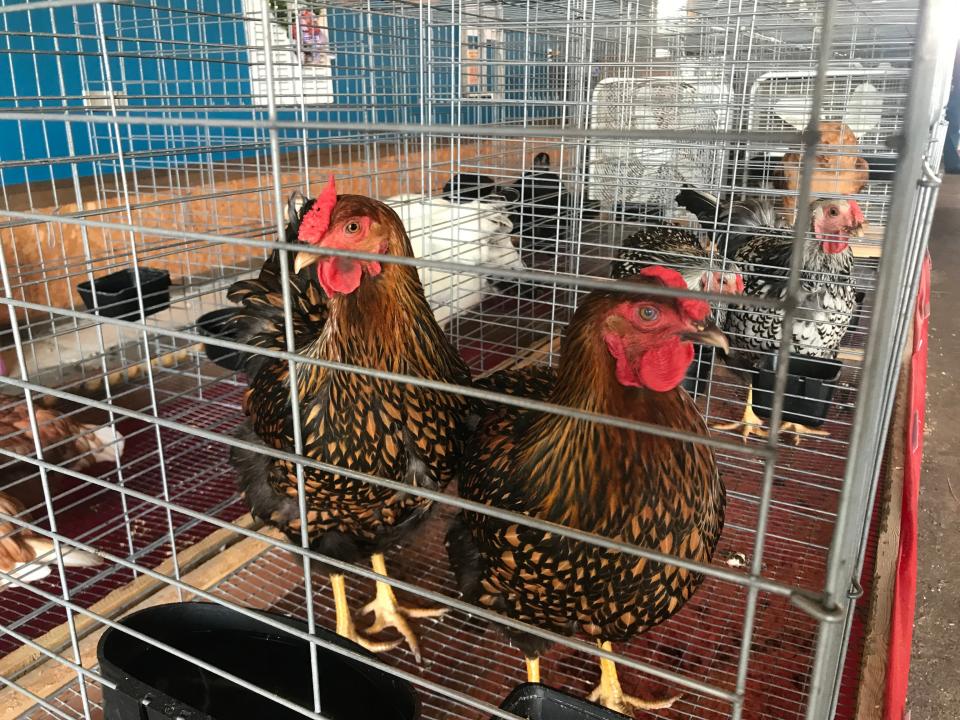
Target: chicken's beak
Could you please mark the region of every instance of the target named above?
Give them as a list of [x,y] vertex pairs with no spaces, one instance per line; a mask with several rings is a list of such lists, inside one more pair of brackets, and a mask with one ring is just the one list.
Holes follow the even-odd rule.
[[294,273],[297,274],[304,268],[316,263],[319,259],[320,255],[302,252],[296,254],[294,261]]
[[852,238],[863,238],[865,235],[868,227],[866,223],[862,223],[864,224],[859,224],[851,229],[849,235]]
[[681,338],[688,341],[720,348],[725,352],[729,352],[729,342],[726,336],[714,322],[708,319],[694,325],[694,330],[683,333]]

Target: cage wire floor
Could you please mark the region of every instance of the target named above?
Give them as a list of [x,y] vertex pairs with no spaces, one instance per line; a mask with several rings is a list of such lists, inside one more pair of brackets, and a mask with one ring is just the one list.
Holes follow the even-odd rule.
[[[801,447],[785,446],[777,468],[763,571],[770,578],[812,589],[821,584],[842,475],[852,407],[852,391],[841,389],[825,426],[833,434],[827,439],[805,439]],[[743,588],[708,579],[677,618],[616,649],[628,655],[732,691],[734,687],[746,594]],[[525,676],[522,656],[494,629],[455,611],[437,622],[418,622],[424,657],[420,666],[401,648],[385,655],[389,663],[496,706]],[[758,720],[790,720],[803,717],[817,624],[785,598],[761,594],[751,656],[745,717]],[[56,504],[61,531],[122,556],[131,552],[138,564],[154,567],[171,554],[166,511],[131,498],[123,508],[117,493],[73,480],[58,487]],[[194,353],[174,367],[154,370],[157,402],[160,416],[220,433],[230,433],[242,420],[243,379],[221,370]],[[167,486],[171,501],[230,522],[246,511],[237,495],[225,445],[171,430],[160,429]],[[286,552],[273,549],[251,559],[212,589],[213,594],[236,603],[306,618],[301,566]],[[725,566],[740,553],[750,562],[763,463],[737,453],[720,453],[719,460],[728,493],[727,521],[714,562]],[[395,575],[444,594],[455,595],[454,581],[446,560],[442,537],[452,511],[444,507],[424,526],[415,555],[396,547],[388,559]],[[159,497],[163,496],[156,427],[129,418],[118,425],[128,439],[123,465],[125,486]],[[9,587],[2,594],[0,625],[34,638],[65,621],[64,612],[52,603],[41,603],[32,591]],[[579,695],[588,693],[599,675],[594,659],[565,648],[556,648],[543,658],[544,682]],[[133,579],[129,570],[113,566],[104,570],[69,569],[68,578],[73,599],[86,607]],[[728,717],[729,708],[724,702],[688,692],[671,710],[637,717],[708,719]],[[424,720],[485,717],[482,713],[440,696],[421,691]],[[735,417],[741,393],[732,383],[720,381],[707,412],[714,417]],[[178,552],[213,531],[212,525],[174,514],[173,522]],[[851,690],[857,683],[859,630],[855,626],[839,717],[853,717]],[[677,691],[639,673],[623,670],[624,690],[640,696]],[[83,717],[76,680],[47,700],[68,717]],[[331,592],[325,577],[315,577],[317,621],[333,627]],[[468,341],[465,353],[484,366],[495,363],[505,352]],[[354,609],[373,593],[372,583],[353,576],[347,586]],[[148,400],[141,385],[114,401],[141,409]],[[841,388],[855,385],[859,369],[848,362],[840,382]],[[98,685],[88,682],[95,720],[101,716]],[[58,595],[59,583],[54,573],[38,586]],[[0,637],[0,654],[20,645],[8,635]],[[21,718],[58,717],[39,706]]]
[[[64,475],[50,474],[50,484],[59,531],[148,568],[156,566],[172,555],[166,511],[148,502],[128,497],[124,503],[121,494]],[[246,512],[230,475],[224,474],[222,465],[211,464],[211,457],[223,454],[224,446],[177,431],[160,428],[167,488],[171,502],[231,522]],[[236,427],[238,409],[234,403],[240,386],[226,377],[211,379],[183,395],[185,364],[171,370],[153,371],[160,417],[227,434]],[[127,440],[122,462],[123,486],[162,499],[163,483],[156,427],[137,420],[119,420],[117,427]],[[56,604],[42,601],[31,590],[10,586],[0,591],[0,625],[32,638],[41,635],[67,620],[64,610]],[[68,579],[72,599],[87,607],[133,579],[132,571],[115,566],[91,569],[69,568]],[[178,552],[206,536],[216,527],[182,515],[174,515],[173,520]],[[114,401],[145,411],[146,391],[139,389],[114,397]],[[102,465],[87,470],[106,481],[117,482],[117,469]],[[54,594],[60,594],[60,585],[55,572],[35,586]],[[0,635],[0,656],[20,645],[11,635]],[[34,495],[38,492],[36,475],[20,482],[33,484]],[[41,508],[34,510],[42,527],[46,525]]]
[[[777,466],[765,553],[764,576],[808,589],[820,588],[843,474],[859,363],[846,362],[827,422],[830,438],[807,438],[799,448],[785,445]],[[132,419],[122,419],[117,428],[127,438],[121,469],[101,466],[98,476],[114,484],[122,474],[124,486],[160,498],[165,481],[171,502],[229,522],[247,512],[236,491],[226,445]],[[745,589],[708,580],[678,617],[617,651],[731,691],[735,688]],[[493,627],[483,626],[460,613],[450,613],[439,622],[418,623],[425,662],[419,668],[402,648],[387,654],[389,663],[497,706],[525,676],[523,659]],[[745,717],[758,720],[790,720],[803,717],[817,624],[783,598],[761,594],[753,643]],[[77,480],[52,474],[51,483],[60,531],[144,566],[155,567],[172,554],[167,512],[153,505]],[[455,317],[449,330],[470,366],[487,370],[524,353],[519,348],[539,348],[527,357],[542,362],[557,331],[557,308],[572,307],[572,293],[561,287],[522,297],[514,292],[493,291],[481,306]],[[211,364],[195,346],[169,367],[154,367],[153,385],[159,416],[219,434],[230,434],[242,421],[243,378]],[[272,550],[249,560],[210,592],[232,602],[306,618],[301,565],[284,551]],[[763,469],[762,460],[733,452],[720,452],[718,459],[728,492],[726,525],[714,562],[749,565]],[[456,592],[443,547],[443,532],[453,511],[439,507],[416,544],[429,550],[413,555],[398,547],[389,557],[394,575],[450,596]],[[66,621],[65,611],[28,590],[10,586],[0,593],[0,626],[34,639]],[[544,658],[542,670],[545,683],[584,696],[599,675],[593,658],[559,647]],[[87,607],[134,579],[131,570],[112,566],[102,569],[67,569],[72,600]],[[709,398],[699,397],[700,408],[712,419],[739,417],[744,394],[741,383],[717,368]],[[730,709],[721,701],[687,692],[673,709],[656,714],[663,718],[724,718]],[[421,691],[425,719],[480,718],[485,715],[449,699]],[[856,620],[838,718],[852,717],[859,666],[859,616]],[[151,414],[153,401],[144,377],[113,390],[113,404]],[[178,552],[214,532],[216,526],[175,513],[171,519]],[[68,717],[83,717],[76,680],[47,700]],[[636,694],[666,694],[677,690],[625,669],[624,690]],[[332,598],[325,576],[315,577],[317,618],[326,627],[333,627]],[[355,609],[373,593],[373,583],[353,577],[347,587]],[[873,263],[861,264],[856,283],[868,292],[860,312],[869,317]],[[856,357],[863,343],[863,331],[852,326],[844,344]],[[605,261],[587,252],[580,271],[599,274]],[[99,685],[87,682],[95,720],[101,717]],[[56,572],[35,586],[59,597]],[[21,645],[9,634],[0,634],[0,656]],[[158,336],[150,342],[158,355],[177,348]],[[90,379],[78,379],[64,390],[90,393]],[[38,706],[21,717],[46,718],[56,716]]]

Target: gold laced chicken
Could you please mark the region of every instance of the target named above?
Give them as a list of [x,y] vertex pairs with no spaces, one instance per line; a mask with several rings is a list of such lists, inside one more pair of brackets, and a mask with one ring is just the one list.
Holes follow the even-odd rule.
[[[389,257],[412,257],[411,245],[399,216],[385,204],[359,195],[336,194],[333,178],[315,201],[292,196],[286,231],[286,242],[376,254],[384,262],[299,252],[289,277],[297,352],[305,357],[450,383],[470,384],[470,373],[435,321],[415,267],[388,262]],[[298,393],[304,456],[351,471],[385,478],[415,488],[442,490],[453,477],[462,451],[469,400],[462,395],[384,380],[354,372],[297,363]],[[387,575],[383,551],[409,534],[430,512],[433,502],[417,495],[371,484],[350,475],[304,467],[306,517],[310,548],[331,558],[352,563],[369,556],[375,572]],[[301,533],[296,464],[234,447],[231,454],[241,490],[254,515],[285,532],[298,545]],[[287,361],[253,355],[246,368],[250,380],[244,403],[249,418],[237,436],[285,452],[295,452]],[[234,322],[234,337],[259,347],[285,349],[280,258],[276,250],[266,261],[258,278],[235,283],[228,297],[241,305]],[[419,661],[419,643],[408,619],[440,616],[444,610],[400,606],[390,585],[378,581],[375,598],[363,608],[375,617],[366,634],[396,627]],[[337,632],[376,652],[394,648],[400,641],[375,641],[358,632],[348,606],[343,572],[328,567],[336,606]]]
[[[703,444],[624,429],[594,421],[499,404],[490,410],[470,438],[458,491],[469,500],[705,564],[711,560],[723,527],[725,492],[712,450]],[[564,635],[584,632],[606,650],[666,620],[682,609],[701,583],[701,573],[612,550],[476,512],[463,511],[456,518],[447,535],[448,553],[465,600],[526,623]],[[589,413],[602,413],[704,436],[708,430],[693,400],[680,386],[692,359],[694,341],[726,349],[727,339],[708,318],[710,306],[699,300],[596,291],[584,299],[567,329],[558,368],[533,368],[497,374],[479,384],[498,391],[547,401]],[[614,663],[603,659],[599,684],[589,698],[619,712],[670,707],[677,697],[647,700],[623,692]],[[537,636],[505,627],[506,634],[525,655],[529,681],[540,681],[539,657],[551,643]],[[631,280],[642,285],[687,289],[685,279],[674,270],[658,266],[642,268]]]

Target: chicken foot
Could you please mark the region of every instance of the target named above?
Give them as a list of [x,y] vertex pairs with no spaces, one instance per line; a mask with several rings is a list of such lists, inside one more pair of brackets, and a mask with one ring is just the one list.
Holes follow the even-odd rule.
[[527,678],[527,683],[540,683],[540,657],[525,657],[526,664]]
[[[616,667],[614,662],[606,658],[600,658],[601,679],[598,685],[588,697],[588,701],[598,703],[616,712],[632,716],[632,709],[651,710],[668,709],[682,696],[680,694],[656,700],[648,700],[624,694],[620,683]],[[612,644],[607,641],[599,644],[600,648],[608,652],[612,652]]]
[[799,423],[791,422],[785,422],[781,424],[780,432],[790,432],[794,433],[793,445],[799,445],[803,436],[806,435],[810,436],[829,437],[830,433],[827,431],[809,427]]
[[731,431],[739,430],[744,442],[753,434],[759,437],[768,437],[768,432],[763,426],[763,422],[755,413],[752,407],[752,386],[749,387],[745,408],[741,420],[729,423],[719,423],[711,425],[711,429]]
[[[422,660],[418,640],[407,619],[436,618],[447,613],[447,608],[410,608],[402,606],[398,603],[392,587],[387,583],[379,581],[376,584],[376,597],[361,610],[365,613],[374,613],[375,617],[373,622],[366,632],[377,633],[388,627],[394,627],[399,631],[418,663]],[[388,577],[384,555],[378,552],[371,557],[371,563],[374,571]]]
[[372,652],[383,652],[388,651],[400,645],[400,640],[378,642],[371,640],[359,634],[356,629],[347,600],[345,585],[345,577],[341,574],[331,574],[330,579],[335,601],[336,621],[336,633],[352,641]]

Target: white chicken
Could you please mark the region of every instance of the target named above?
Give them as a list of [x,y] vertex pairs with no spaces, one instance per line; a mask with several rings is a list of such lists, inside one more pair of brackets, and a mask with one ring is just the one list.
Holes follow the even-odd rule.
[[[473,266],[487,265],[519,270],[523,268],[520,256],[511,239],[512,222],[506,212],[506,202],[489,198],[454,203],[441,198],[412,194],[404,194],[385,199],[386,203],[398,213],[406,228],[416,257],[425,259],[455,262]],[[482,301],[491,281],[497,279],[471,272],[458,273],[434,268],[420,267],[419,274],[437,321],[441,323]]]

